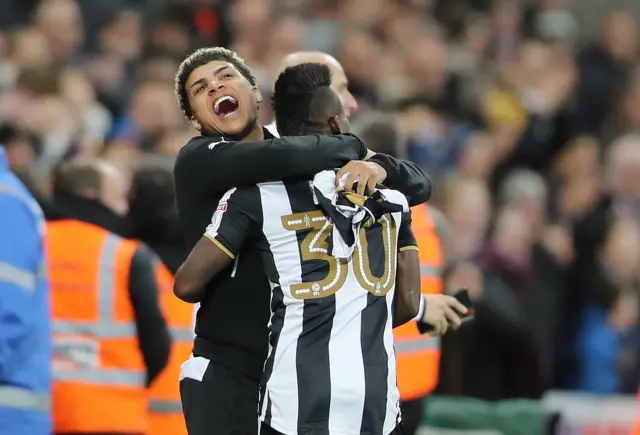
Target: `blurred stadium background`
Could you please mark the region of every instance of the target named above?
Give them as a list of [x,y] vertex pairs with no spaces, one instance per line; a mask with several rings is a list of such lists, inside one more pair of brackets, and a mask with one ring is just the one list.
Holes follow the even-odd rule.
[[[50,186],[51,172],[60,161],[79,154],[98,155],[117,163],[128,175],[144,164],[170,167],[175,154],[193,133],[182,117],[173,92],[173,76],[183,57],[197,47],[220,45],[235,49],[255,71],[264,93],[269,94],[277,67],[284,54],[299,50],[321,50],[334,54],[344,67],[359,106],[351,125],[371,148],[421,163],[435,181],[435,203],[452,225],[452,250],[459,261],[447,274],[447,288],[468,287],[477,303],[493,307],[494,316],[444,339],[440,386],[428,403],[424,433],[530,434],[554,431],[560,434],[629,434],[636,415],[640,368],[640,324],[638,320],[640,265],[640,100],[639,1],[589,0],[29,0],[0,0],[0,137],[12,168],[38,196],[46,213],[55,213]],[[267,104],[260,111],[266,124],[271,118]]]

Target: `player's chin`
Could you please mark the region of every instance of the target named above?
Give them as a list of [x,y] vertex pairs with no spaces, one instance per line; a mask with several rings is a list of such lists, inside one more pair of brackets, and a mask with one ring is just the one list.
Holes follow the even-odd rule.
[[232,136],[242,135],[240,134],[246,133],[250,130],[252,126],[250,120],[246,116],[242,119],[238,118],[226,120],[219,120],[216,124],[216,129],[225,135]]

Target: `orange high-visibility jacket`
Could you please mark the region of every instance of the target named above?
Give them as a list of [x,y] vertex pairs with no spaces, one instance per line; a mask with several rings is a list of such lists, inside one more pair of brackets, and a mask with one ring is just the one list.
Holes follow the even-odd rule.
[[[440,354],[440,339],[419,332],[415,320],[394,329],[394,338],[397,366],[397,383],[402,401],[418,399],[431,393],[438,383]],[[443,259],[441,243],[427,205],[420,205],[412,208],[412,229],[418,243],[421,272],[421,294],[438,294],[443,292],[443,285],[441,276],[443,267]]]
[[172,337],[172,344],[169,362],[160,375],[155,379],[150,388],[150,428],[149,435],[188,435],[182,411],[179,387],[179,380],[181,364],[189,358],[193,344],[192,318],[193,306],[182,301],[175,297],[173,293],[173,285],[174,277],[162,262],[158,261],[156,268],[156,275],[158,283],[160,303]]
[[129,293],[129,277],[131,261],[137,246],[136,242],[123,239],[100,227],[76,220],[62,220],[47,223],[47,246],[51,281],[53,328],[53,415],[55,432],[86,433],[99,432],[148,433],[148,392],[146,388],[146,368],[138,343],[134,312]]

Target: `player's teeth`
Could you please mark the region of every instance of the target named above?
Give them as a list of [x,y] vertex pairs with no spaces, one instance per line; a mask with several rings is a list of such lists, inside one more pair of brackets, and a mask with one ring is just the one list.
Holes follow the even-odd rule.
[[217,100],[214,106],[214,109],[217,113],[221,102],[228,100],[235,102],[233,103],[237,103],[237,102],[234,97],[228,96],[224,96]]

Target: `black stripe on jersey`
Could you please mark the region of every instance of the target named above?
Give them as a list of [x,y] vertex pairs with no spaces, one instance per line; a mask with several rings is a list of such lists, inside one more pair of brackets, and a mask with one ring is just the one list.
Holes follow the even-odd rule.
[[[298,339],[296,361],[297,366],[298,394],[298,433],[305,433],[313,427],[313,435],[329,435],[328,425],[331,399],[331,384],[329,350],[329,344],[335,311],[335,294],[324,298],[305,301],[303,312],[303,322],[302,331]],[[323,426],[319,426],[313,422],[324,422]]]
[[[365,379],[365,397],[361,428],[361,433],[382,434],[387,407],[387,392],[388,358],[384,343],[384,333],[388,315],[388,311],[386,303],[386,297],[376,296],[370,293],[367,296],[367,305],[361,316],[361,346],[363,358]],[[371,272],[374,276],[379,277],[383,276],[385,256],[381,225],[377,224],[367,230],[368,250]]]
[[[270,378],[273,370],[275,355],[275,351],[283,327],[286,311],[286,307],[283,302],[284,296],[280,286],[276,286],[272,291],[271,308],[273,314],[271,320],[269,337],[269,341],[272,351],[265,363],[260,394],[259,412],[262,413],[263,405],[266,392],[266,385]],[[264,422],[269,425],[271,421],[271,402],[268,398],[267,405],[265,412]]]
[[[331,399],[331,385],[329,351],[329,344],[335,311],[335,295],[324,298],[304,301],[302,330],[297,343],[296,357],[298,390],[298,433],[306,433],[313,429],[313,435],[329,435],[328,425]],[[305,182],[286,184],[286,189],[293,214],[316,210],[309,184]],[[329,270],[327,262],[314,260],[302,262],[301,267],[302,275],[306,281],[316,281],[325,278]],[[297,231],[297,236],[299,248],[308,231]],[[318,422],[323,422],[319,427]]]
[[[286,306],[284,303],[284,295],[281,287],[277,285],[273,287],[271,294],[270,307],[271,316],[269,326],[269,344],[271,349],[271,353],[265,362],[260,392],[259,415],[262,415],[264,401],[267,394],[266,386],[272,374],[276,351],[280,335],[282,331],[286,312]],[[264,266],[267,276],[272,278],[275,282],[279,282],[280,278],[273,254],[270,248],[268,240],[265,238],[261,241],[266,244],[262,257]],[[270,426],[272,416],[271,411],[272,403],[270,397],[267,397],[266,409],[264,411],[264,422]],[[257,197],[262,198],[259,192]],[[262,204],[264,214],[264,205]]]

